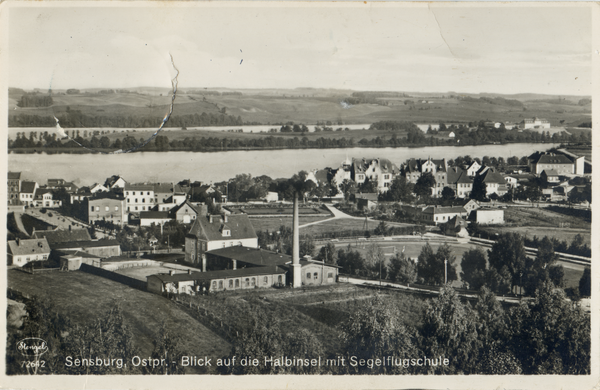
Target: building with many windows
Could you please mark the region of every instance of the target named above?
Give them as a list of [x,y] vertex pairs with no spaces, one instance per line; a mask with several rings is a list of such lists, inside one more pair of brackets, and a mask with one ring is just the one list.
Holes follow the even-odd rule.
[[143,211],[149,211],[154,208],[155,202],[154,184],[126,184],[124,190],[124,194],[126,201],[127,212],[138,214]]
[[378,192],[386,192],[389,188],[394,177],[400,173],[399,168],[389,160],[384,158],[368,159],[362,158],[364,159],[353,159],[352,166],[352,179],[359,185],[364,183],[368,180],[377,182],[377,188]]
[[121,198],[106,196],[102,197],[90,198],[88,202],[88,223],[92,224],[96,221],[102,221],[111,222],[121,227],[127,224],[128,220],[128,215],[125,209],[125,200]]
[[20,204],[21,178],[21,172],[8,172],[8,179],[7,184],[8,192],[7,201],[8,199],[8,204],[12,205],[16,205]]

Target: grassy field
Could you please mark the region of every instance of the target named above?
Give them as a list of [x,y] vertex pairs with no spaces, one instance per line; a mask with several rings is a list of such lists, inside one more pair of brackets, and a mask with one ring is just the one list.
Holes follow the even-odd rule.
[[205,353],[217,356],[226,355],[229,351],[229,344],[190,316],[177,305],[162,296],[140,291],[110,280],[79,271],[71,272],[55,272],[33,275],[17,270],[8,270],[8,287],[29,295],[46,297],[56,305],[62,313],[68,316],[74,324],[84,326],[97,318],[98,314],[104,312],[116,303],[120,304],[127,324],[133,332],[134,343],[147,357],[152,351],[154,338],[163,322],[185,340],[184,349],[190,353]]
[[[293,222],[291,217],[281,217],[279,218],[275,217],[263,218],[257,217],[255,218],[250,218],[250,221],[254,227],[255,231],[264,231],[268,230],[271,232],[279,230],[280,226],[292,227]],[[325,220],[331,218],[330,216],[314,217],[307,217],[299,216],[299,225],[301,225],[313,222]],[[301,229],[301,233],[304,234],[304,233]]]
[[[342,122],[346,124],[370,123],[382,120],[399,120],[421,122],[458,121],[466,122],[484,119],[519,122],[524,118],[536,116],[550,120],[553,126],[559,126],[562,120],[564,126],[575,126],[590,120],[590,106],[579,106],[558,102],[550,103],[533,100],[523,101],[526,111],[521,107],[512,107],[507,105],[493,104],[478,100],[465,100],[449,97],[426,98],[432,104],[422,104],[419,98],[383,98],[378,100],[382,104],[358,104],[350,106],[340,104],[350,95],[351,91],[312,92],[287,94],[283,92],[266,94],[260,91],[249,91],[243,95],[206,96],[195,93],[185,93],[181,90],[174,102],[173,116],[201,113],[216,113],[225,108],[228,115],[239,116],[245,122],[254,122],[266,124],[283,123],[291,121],[298,123],[314,124],[318,121]],[[164,90],[161,97],[158,92],[150,94],[105,94],[53,95],[54,106],[43,108],[19,108],[16,104],[20,97],[19,93],[11,93],[9,100],[9,111],[12,115],[16,114],[59,115],[65,113],[68,107],[72,110],[81,110],[84,114],[98,116],[127,115],[161,117],[168,112],[170,93]],[[415,104],[405,105],[403,100],[412,100]]]
[[507,233],[509,232],[518,233],[529,238],[536,236],[539,238],[546,236],[571,243],[576,235],[579,234],[584,238],[584,242],[589,246],[591,245],[591,229],[585,229],[557,228],[529,226],[527,227],[502,227],[486,228],[484,229],[490,232],[501,233]]
[[[344,218],[340,218],[318,224],[308,226],[303,228],[301,226],[301,233],[314,235],[331,232],[345,230],[365,230],[365,219]],[[375,229],[379,223],[378,221],[373,221],[369,220],[367,223],[367,229]],[[386,222],[387,227],[398,226],[409,226],[409,224]]]
[[523,227],[535,226],[533,227],[554,227],[561,228],[568,224],[570,228],[585,229],[591,230],[591,224],[583,219],[572,215],[563,214],[543,208],[528,208],[510,207],[505,210],[505,222]]

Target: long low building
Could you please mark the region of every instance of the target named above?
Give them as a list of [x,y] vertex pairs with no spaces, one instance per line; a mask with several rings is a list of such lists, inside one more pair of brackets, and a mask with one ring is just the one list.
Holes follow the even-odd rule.
[[225,270],[202,272],[175,273],[151,275],[147,277],[147,287],[148,291],[159,294],[167,293],[184,294],[192,294],[206,292],[213,292],[231,290],[262,288],[285,284],[285,270],[276,266],[269,267],[257,267],[232,270]]

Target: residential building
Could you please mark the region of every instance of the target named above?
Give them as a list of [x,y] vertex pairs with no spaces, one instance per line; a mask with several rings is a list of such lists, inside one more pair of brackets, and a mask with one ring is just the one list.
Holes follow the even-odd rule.
[[52,189],[42,188],[37,188],[34,196],[34,200],[32,205],[35,207],[52,208],[57,208],[62,205],[62,201],[53,199],[53,193]]
[[110,189],[103,185],[98,183],[94,183],[93,185],[89,187],[89,192],[93,194],[94,194],[97,192],[108,192],[109,190]]
[[397,166],[387,159],[367,159],[363,158],[362,160],[357,159],[353,159],[352,170],[352,179],[359,185],[364,183],[368,180],[377,182],[377,188],[379,192],[384,192],[388,190],[394,177],[400,173],[400,171]]
[[432,189],[431,195],[435,197],[441,196],[442,190],[448,183],[447,171],[448,171],[447,163],[445,159],[434,159],[428,158],[427,160],[419,159],[409,159],[403,168],[403,173],[408,181],[414,184],[418,181],[422,174],[429,173],[435,178],[435,185]]
[[457,237],[465,238],[469,236],[467,229],[468,223],[461,217],[457,215],[453,217],[447,222],[443,226],[443,230],[442,230],[445,235]]
[[112,189],[121,188],[119,189],[124,189],[127,183],[121,176],[117,175],[113,175],[105,181],[104,186],[107,188]]
[[422,211],[421,216],[421,221],[432,224],[436,225],[447,222],[451,219],[456,216],[465,217],[467,216],[467,212],[464,207],[459,207],[453,206],[449,207],[433,206],[428,206]]
[[81,202],[92,197],[94,194],[91,192],[89,187],[81,187],[74,192],[70,194],[70,200],[71,204],[72,204],[77,201],[77,202]]
[[8,172],[7,179],[8,196],[7,197],[8,204],[13,205],[20,205],[21,179],[21,172]]
[[171,183],[155,183],[154,186],[154,204],[169,203],[174,203],[178,205],[184,202],[187,198],[187,194],[181,186],[177,184]]
[[459,167],[449,167],[447,173],[447,186],[452,189],[453,189],[457,198],[465,198],[469,196],[472,190],[473,181],[468,175],[466,171]]
[[504,176],[504,178],[507,188],[517,188],[518,186],[518,180],[516,177],[508,175]]
[[480,170],[482,166],[478,162],[474,160],[471,163],[467,168],[467,175],[470,177],[474,177],[476,176],[478,171]]
[[45,237],[40,239],[20,239],[8,241],[7,245],[8,257],[8,265],[13,265],[21,267],[30,262],[48,260],[51,250],[49,245]]
[[529,129],[546,128],[550,128],[551,126],[550,122],[547,120],[535,117],[533,118],[527,118],[523,120],[519,123],[519,128],[522,129]]
[[71,182],[68,182],[64,179],[48,179],[47,188],[57,189],[59,188],[63,188],[68,192],[76,191],[78,187],[78,186]]
[[481,181],[485,183],[486,187],[486,195],[489,196],[492,194],[496,194],[499,196],[503,195],[507,192],[506,183],[503,176],[495,171],[493,168],[489,168],[485,167],[488,169],[480,169],[480,173],[475,177],[474,182]]
[[560,182],[559,173],[555,170],[551,169],[549,170],[545,170],[541,172],[540,177],[548,183],[551,184],[555,184]]
[[192,225],[188,234],[185,239],[185,261],[191,264],[201,264],[204,272],[206,269],[206,258],[205,253],[215,249],[239,245],[252,248],[258,248],[258,238],[247,214],[232,214],[230,215],[211,215],[201,216],[196,219]]
[[39,187],[37,183],[38,182],[24,181],[21,184],[21,188],[19,196],[19,199],[24,205],[29,206],[33,204],[36,191]]
[[92,224],[96,221],[100,221],[113,222],[114,224],[122,227],[128,223],[128,215],[125,210],[125,200],[114,196],[107,196],[92,198],[88,200],[88,223]]
[[561,175],[571,175],[575,174],[575,164],[572,159],[563,154],[540,152],[536,152],[528,157],[530,172],[539,176],[544,170],[552,170]]
[[155,206],[154,185],[152,184],[126,184],[124,190],[124,194],[126,201],[127,212],[138,214],[143,211],[150,211]]

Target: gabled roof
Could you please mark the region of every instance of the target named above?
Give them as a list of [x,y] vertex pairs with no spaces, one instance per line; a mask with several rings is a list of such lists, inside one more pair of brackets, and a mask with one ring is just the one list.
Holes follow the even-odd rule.
[[142,183],[138,184],[134,184],[126,183],[124,188],[125,190],[136,191],[154,191],[154,185],[152,184],[146,184]]
[[447,169],[447,165],[445,159],[432,159],[430,158],[425,160],[421,159],[411,159],[407,161],[406,166],[406,172],[410,173],[415,172],[422,173],[422,166],[429,161],[433,163],[436,167],[436,171],[445,172]]
[[34,238],[41,238],[45,237],[49,244],[78,241],[91,241],[91,237],[87,229],[83,228],[82,229],[62,230],[54,230],[36,231],[32,234]]
[[572,164],[573,162],[567,156],[560,154],[545,154],[540,157],[537,162],[534,163],[538,164]]
[[166,274],[157,274],[148,276],[147,278],[151,278],[153,277],[157,278],[164,283],[190,281],[201,281],[219,279],[241,277],[246,277],[277,274],[285,274],[286,271],[276,266],[271,267],[256,267],[231,270],[225,270],[201,272],[183,273],[176,273],[172,275]]
[[106,239],[102,240],[77,241],[64,242],[52,244],[52,249],[69,249],[99,247],[103,247],[116,246],[120,245],[119,241],[112,239]]
[[38,198],[46,194],[51,194],[54,192],[50,189],[44,188],[40,188],[36,189],[34,197],[37,198]]
[[505,184],[505,181],[503,177],[499,173],[495,172],[492,168],[488,168],[488,169],[477,177],[476,180],[480,180],[484,182],[485,183],[492,183]]
[[461,175],[462,175],[464,171],[462,168],[458,167],[449,167],[447,173],[447,183],[456,183]]
[[21,176],[21,172],[8,172],[8,180],[20,180]]
[[467,184],[472,184],[473,182],[472,178],[468,176],[467,172],[462,172],[459,177],[456,181],[456,183]]
[[218,249],[206,252],[207,254],[235,260],[256,266],[268,266],[281,265],[292,261],[292,257],[282,253],[278,253],[258,248],[251,248],[238,245],[230,247]]
[[466,227],[468,224],[461,216],[457,215],[451,218],[450,218],[446,224],[446,226],[457,228],[462,227]]
[[233,240],[241,239],[258,238],[247,214],[232,214],[227,216],[227,225],[230,227],[231,235],[224,238],[221,232],[221,226],[224,222],[224,217],[220,215],[212,215],[213,223],[210,222],[210,216],[197,218],[194,222],[188,234],[189,236],[193,236],[203,240],[210,241]]
[[186,200],[186,201],[174,207],[170,210],[171,214],[174,215],[181,209],[185,206],[186,206],[190,207],[198,216],[199,212],[200,212],[198,207],[194,205],[188,200]]
[[27,239],[16,241],[8,241],[8,252],[14,256],[23,255],[41,254],[50,253],[51,250],[47,240],[44,238],[39,239]]
[[556,170],[552,169],[550,170],[544,170],[541,172],[547,176],[559,176],[559,174]]
[[24,181],[21,184],[21,193],[29,193],[33,194],[35,191],[37,182]]
[[388,159],[382,158],[376,159],[353,159],[353,168],[355,173],[363,173],[372,165],[378,165],[382,173],[388,173],[395,174],[399,172],[398,167]]
[[467,211],[462,206],[440,207],[433,206],[429,206],[423,210],[423,213],[432,214],[437,214],[458,213],[467,213]]

